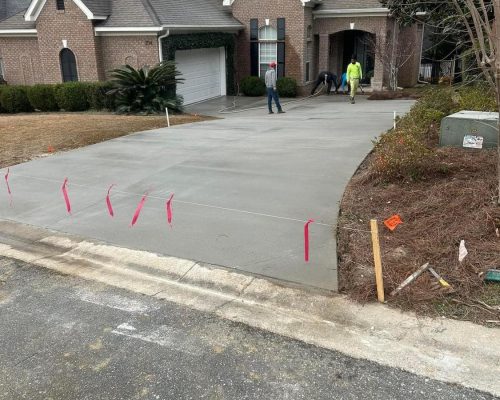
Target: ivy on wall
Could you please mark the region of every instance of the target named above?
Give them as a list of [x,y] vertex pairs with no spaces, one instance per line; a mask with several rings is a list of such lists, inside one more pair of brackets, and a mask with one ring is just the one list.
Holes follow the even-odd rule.
[[162,48],[165,59],[175,61],[175,52],[178,50],[186,50],[204,48],[214,48],[225,47],[226,53],[227,93],[231,95],[235,93],[235,78],[234,61],[235,37],[232,33],[212,32],[205,32],[201,33],[183,34],[169,36],[162,40]]

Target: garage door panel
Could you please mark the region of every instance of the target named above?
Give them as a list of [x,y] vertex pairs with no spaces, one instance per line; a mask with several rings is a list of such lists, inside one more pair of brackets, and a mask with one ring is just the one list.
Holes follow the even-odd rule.
[[188,104],[220,96],[225,94],[225,65],[224,48],[212,48],[210,49],[180,50],[176,52],[176,60],[178,69],[182,73],[183,83],[178,85],[176,92],[184,97],[184,104]]

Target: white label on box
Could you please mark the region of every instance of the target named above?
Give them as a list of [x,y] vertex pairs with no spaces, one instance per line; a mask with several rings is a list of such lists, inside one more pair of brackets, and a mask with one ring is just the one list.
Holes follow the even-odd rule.
[[469,135],[465,135],[464,138],[463,143],[463,147],[468,148],[482,149],[483,148],[483,144],[484,138],[480,136]]

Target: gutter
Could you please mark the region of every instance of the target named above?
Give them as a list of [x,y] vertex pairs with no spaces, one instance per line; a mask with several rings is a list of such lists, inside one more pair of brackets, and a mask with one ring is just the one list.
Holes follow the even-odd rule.
[[388,8],[372,8],[356,9],[351,9],[329,10],[323,10],[313,11],[314,18],[325,18],[356,17],[378,16],[389,15],[390,11]]
[[162,63],[160,62],[164,61],[162,45],[162,40],[170,35],[170,30],[166,28],[166,32],[158,37],[159,62]]
[[0,36],[17,37],[21,37],[32,36],[36,37],[37,35],[37,30],[35,29],[0,29]]

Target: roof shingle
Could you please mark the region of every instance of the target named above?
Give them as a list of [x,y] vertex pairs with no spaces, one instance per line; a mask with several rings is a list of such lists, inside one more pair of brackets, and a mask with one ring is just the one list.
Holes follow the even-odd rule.
[[356,9],[364,9],[379,8],[383,8],[383,6],[379,0],[324,0],[323,3],[317,6],[316,10],[326,11],[327,10],[333,10]]

